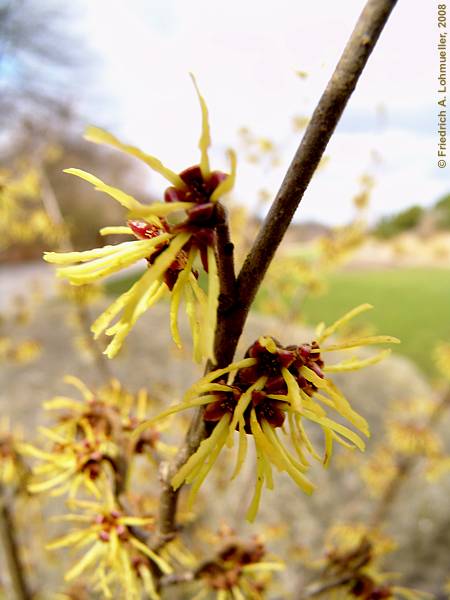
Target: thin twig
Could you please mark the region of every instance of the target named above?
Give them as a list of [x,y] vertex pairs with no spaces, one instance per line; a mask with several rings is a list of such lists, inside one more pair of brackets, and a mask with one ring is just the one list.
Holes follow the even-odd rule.
[[[245,261],[236,283],[236,291],[231,298],[226,292],[219,305],[215,344],[217,367],[227,366],[232,360],[251,305],[271,261],[288,227],[349,99],[383,28],[397,0],[368,0],[330,81],[320,100],[273,204],[257,238]],[[162,479],[163,485],[160,501],[160,532],[158,543],[175,536],[177,499],[180,490],[174,491],[170,484],[171,477],[197,449],[206,433],[200,409],[194,417],[185,440],[173,463],[165,468]],[[218,245],[218,254],[223,257],[222,265],[226,266],[228,275],[222,275],[221,285],[231,280],[232,246],[226,245],[226,251]]]
[[354,579],[354,575],[347,574],[331,581],[324,583],[320,583],[312,585],[303,593],[300,596],[299,600],[305,600],[311,598],[315,598],[320,596],[327,592],[338,589],[339,588],[350,583]]
[[[369,521],[370,527],[374,529],[378,528],[385,522],[389,515],[393,505],[400,492],[406,480],[422,457],[421,455],[415,455],[411,456],[398,456],[395,473],[387,485],[382,495],[375,506]],[[439,422],[450,405],[450,386],[443,394],[441,399],[434,407],[425,426],[428,429],[433,429]]]
[[0,485],[0,538],[3,548],[12,588],[14,596],[16,600],[31,600],[32,596],[27,584],[24,567],[21,560],[15,522],[5,494]]
[[238,278],[238,298],[234,308],[228,312],[226,325],[227,337],[223,342],[231,347],[228,354],[232,355],[242,331],[250,306],[263,279],[270,263],[299,205],[346,105],[387,20],[397,0],[369,0],[366,5],[347,44],[334,72],[313,114],[303,138],[256,240],[245,261]]

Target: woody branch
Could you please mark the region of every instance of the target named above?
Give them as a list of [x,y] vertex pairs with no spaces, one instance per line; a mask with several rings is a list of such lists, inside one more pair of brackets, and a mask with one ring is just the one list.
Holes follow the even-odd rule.
[[[232,360],[252,302],[279,245],[298,207],[349,99],[388,19],[396,4],[396,0],[368,0],[360,16],[331,78],[314,112],[297,151],[256,240],[249,252],[236,281],[233,266],[232,249],[226,223],[222,227],[218,248],[221,284],[215,344],[217,367],[227,366]],[[155,545],[159,546],[175,535],[177,502],[180,489],[174,491],[170,483],[172,477],[196,450],[206,434],[200,408],[194,416],[183,444],[174,460],[162,473],[162,490],[160,498],[160,526],[159,537]],[[206,371],[211,370],[211,365],[206,365]]]

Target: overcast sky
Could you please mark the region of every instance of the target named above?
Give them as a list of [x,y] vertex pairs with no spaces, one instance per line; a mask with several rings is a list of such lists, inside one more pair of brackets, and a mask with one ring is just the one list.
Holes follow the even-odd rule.
[[[265,187],[275,193],[298,141],[290,130],[292,115],[310,115],[331,73],[364,4],[364,0],[226,0],[79,0],[80,14],[84,29],[101,61],[101,69],[96,91],[109,98],[114,109],[98,115],[96,124],[105,126],[128,141],[157,156],[176,171],[197,162],[197,142],[200,125],[200,113],[188,72],[194,72],[209,106],[213,140],[213,165],[224,169],[224,148],[237,145],[237,131],[242,125],[283,145],[283,159],[281,167],[266,173],[240,161],[235,199],[255,205],[258,189]],[[373,196],[371,218],[415,204],[428,205],[450,190],[450,168],[437,168],[437,78],[438,68],[436,11],[438,3],[433,0],[399,0],[328,148],[329,163],[316,176],[305,197],[298,215],[302,220],[317,219],[330,223],[343,223],[352,216],[351,198],[358,191],[358,179],[364,173],[375,175],[377,183]],[[149,182],[154,190],[163,189],[165,183],[156,175]],[[308,77],[302,80],[294,73],[298,70],[307,71]]]

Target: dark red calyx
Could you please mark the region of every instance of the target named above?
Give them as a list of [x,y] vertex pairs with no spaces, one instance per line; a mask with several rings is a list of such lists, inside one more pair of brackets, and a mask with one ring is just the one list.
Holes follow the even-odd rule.
[[233,414],[236,406],[236,401],[233,393],[220,392],[217,394],[218,400],[207,405],[203,415],[203,419],[208,422],[218,422],[224,415],[228,413]]
[[241,384],[248,384],[250,385],[256,382],[259,377],[259,371],[256,365],[255,366],[243,368],[239,370],[236,376],[236,381]]
[[191,208],[187,212],[190,225],[191,224],[196,224],[200,225],[207,224],[211,219],[215,211],[215,205],[211,202],[207,202],[205,203],[199,204]]
[[160,228],[153,224],[148,223],[145,221],[133,220],[129,220],[127,224],[131,229],[136,236],[141,239],[151,239],[161,235],[162,231]]
[[266,400],[267,396],[266,392],[265,392],[261,390],[254,390],[252,393],[252,404],[253,406],[257,406],[262,402]]
[[316,362],[312,362],[307,363],[307,366],[321,378],[323,378],[325,377],[323,372],[320,367]]
[[220,171],[212,171],[208,179],[207,186],[211,189],[211,193],[217,188],[220,183],[226,179],[229,175]]
[[169,187],[165,192],[164,197],[165,202],[194,202],[198,204],[208,203],[211,195],[221,182],[229,176],[219,171],[212,171],[207,178],[204,178],[199,165],[195,165],[186,169],[179,174],[180,177],[187,186],[184,188]]
[[168,203],[175,202],[181,202],[186,201],[185,195],[186,197],[186,195],[184,190],[178,190],[178,189],[174,187],[170,187],[165,190],[164,195],[164,201]]
[[[164,276],[164,280],[170,291],[172,291],[180,273],[186,266],[188,258],[188,255],[186,251],[182,249],[177,255],[175,259],[171,264],[166,270]],[[194,275],[199,275],[194,272]]]
[[299,386],[307,395],[311,397],[317,390],[317,387],[313,384],[300,375],[298,378],[297,376],[297,382]]
[[194,165],[186,169],[179,173],[179,176],[188,187],[196,189],[201,190],[205,184],[205,182],[199,165]]
[[199,247],[212,246],[214,245],[215,237],[215,232],[211,229],[203,228],[194,232],[193,235],[194,239]]
[[282,349],[278,349],[277,354],[280,365],[282,367],[288,368],[294,361],[295,359],[295,355],[293,352],[280,348]]
[[283,425],[285,418],[285,414],[283,410],[281,410],[282,403],[269,399],[264,402],[262,402],[255,407],[256,417],[259,423],[263,420],[267,421],[271,427],[275,428],[280,427]]
[[311,346],[308,344],[301,344],[303,345],[297,347],[297,351],[300,357],[305,360],[309,358],[311,353]]
[[270,394],[281,394],[279,395],[287,394],[287,386],[283,376],[279,375],[280,376],[270,377],[265,384],[265,391]]

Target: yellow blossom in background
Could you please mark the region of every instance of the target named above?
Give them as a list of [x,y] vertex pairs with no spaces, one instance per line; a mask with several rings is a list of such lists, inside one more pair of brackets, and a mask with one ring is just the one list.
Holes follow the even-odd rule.
[[90,305],[104,298],[104,291],[101,285],[70,286],[65,282],[59,282],[58,289],[59,295],[64,299],[79,305],[86,306]]
[[[365,445],[359,434],[333,419],[333,413],[345,419],[365,436],[369,436],[369,428],[364,418],[353,410],[348,401],[327,374],[356,370],[378,362],[391,352],[387,349],[366,359],[350,358],[334,365],[325,364],[322,354],[382,343],[397,343],[398,339],[388,336],[377,336],[349,339],[329,344],[328,339],[341,327],[353,318],[372,307],[366,304],[355,308],[329,327],[322,324],[318,327],[316,340],[308,344],[284,346],[269,336],[263,336],[250,347],[244,359],[221,369],[208,373],[188,391],[182,403],[170,408],[147,424],[152,423],[176,412],[195,407],[203,406],[203,417],[210,434],[171,480],[175,489],[186,483],[191,484],[189,506],[193,501],[201,485],[217,459],[224,446],[233,446],[236,430],[238,434],[239,445],[233,478],[238,474],[246,459],[248,442],[247,436],[251,434],[255,447],[257,460],[255,491],[247,516],[251,522],[256,516],[263,486],[273,489],[272,467],[286,472],[305,493],[312,493],[314,487],[305,474],[309,469],[311,457],[328,466],[335,441],[348,448],[364,449]],[[304,426],[309,423],[317,424],[324,433],[325,449],[322,456],[315,448]],[[277,429],[286,434],[285,420],[289,428],[288,435],[295,454],[290,451],[277,433]],[[135,431],[137,436],[146,427],[145,423]]]
[[325,546],[325,556],[315,563],[321,570],[320,575],[316,584],[310,585],[306,592],[314,597],[323,598],[370,600],[390,600],[401,599],[412,600],[431,599],[430,594],[396,585],[390,582],[395,578],[395,574],[383,572],[381,562],[385,554],[395,549],[396,545],[387,536],[360,523],[343,523],[333,526],[327,535]]
[[[93,433],[126,445],[128,438],[139,425],[148,420],[152,403],[147,391],[142,388],[135,394],[128,392],[117,379],[113,379],[103,386],[90,389],[81,379],[71,376],[64,377],[65,383],[75,388],[81,396],[80,400],[67,396],[57,396],[43,404],[44,408],[51,413],[55,422],[53,429],[56,433],[70,440],[77,440],[80,434],[84,434],[84,423],[88,423]],[[134,451],[140,454],[144,453],[153,458],[156,453],[171,453],[172,449],[161,440],[160,432],[164,429],[160,426],[146,429],[134,445]]]
[[367,461],[360,466],[360,475],[370,492],[376,496],[381,496],[385,491],[388,486],[398,475],[399,470],[398,463],[394,452],[389,447],[382,445],[372,452]]
[[75,498],[81,488],[98,498],[101,494],[99,487],[109,475],[111,469],[118,471],[116,462],[119,454],[117,446],[106,436],[94,431],[88,422],[80,419],[79,426],[83,432],[79,439],[64,436],[52,429],[40,427],[40,431],[50,444],[48,451],[29,444],[21,444],[21,452],[42,462],[33,469],[33,479],[28,487],[31,493],[40,493],[49,492],[53,497],[68,493],[70,498]]
[[348,552],[358,546],[364,538],[369,539],[371,544],[371,551],[373,556],[382,556],[397,549],[397,543],[390,537],[380,531],[360,522],[353,522],[351,523],[341,522],[335,524],[327,531],[324,545],[327,552],[331,552],[337,548],[344,552]]
[[385,437],[372,453],[366,462],[360,466],[360,475],[370,491],[375,495],[382,495],[397,478],[403,476],[405,467],[409,469],[416,461],[421,461],[426,479],[432,482],[437,480],[450,470],[450,457],[445,450],[445,445],[434,425],[434,416],[444,408],[432,395],[431,397],[413,397],[394,403],[386,415],[385,422]]
[[41,177],[38,169],[25,163],[19,165],[12,171],[0,171],[0,249],[6,249],[15,244],[30,244],[40,239],[47,244],[54,245],[61,239],[62,229],[52,221],[41,202],[42,198]]
[[[247,599],[260,600],[266,597],[266,592],[271,584],[274,572],[284,570],[284,564],[278,560],[268,558],[265,546],[261,538],[256,536],[247,542],[240,539],[232,529],[223,526],[216,536],[210,536],[209,543],[212,547],[208,549],[208,554],[214,557],[201,563],[195,570],[195,586],[201,588],[190,598],[197,600],[212,598],[216,600],[243,600]],[[219,550],[215,549],[219,544]]]
[[2,336],[0,339],[0,360],[13,362],[20,364],[24,364],[32,362],[38,358],[42,351],[41,344],[36,340],[30,339],[19,341],[15,341],[11,338]]
[[29,474],[29,471],[21,455],[20,448],[23,438],[23,432],[20,428],[12,429],[9,417],[2,417],[0,420],[0,486],[14,491],[20,489],[24,484]]
[[427,456],[432,456],[442,451],[441,443],[436,433],[432,431],[426,424],[421,424],[409,422],[394,421],[387,424],[387,432],[388,442],[395,451],[401,454],[408,455],[413,455],[417,454]]
[[[224,219],[217,201],[232,189],[235,177],[236,163],[234,152],[229,151],[231,171],[229,175],[210,169],[208,153],[210,138],[208,110],[194,80],[202,115],[202,130],[199,143],[201,163],[177,174],[166,167],[157,159],[132,146],[123,143],[111,134],[94,127],[88,128],[85,137],[91,142],[109,145],[140,159],[172,184],[165,192],[164,201],[146,205],[120,190],[79,169],[68,169],[67,172],[86,180],[98,190],[108,194],[128,210],[128,220],[126,226],[102,228],[101,235],[123,234],[136,239],[111,246],[106,246],[85,252],[45,253],[45,260],[58,265],[58,276],[67,279],[74,285],[90,284],[143,260],[147,260],[148,268],[138,281],[115,301],[96,321],[91,328],[96,338],[103,332],[113,337],[105,352],[111,359],[120,349],[124,340],[140,316],[165,295],[170,295],[170,324],[173,339],[177,345],[181,345],[178,327],[178,312],[181,301],[184,300],[193,338],[195,360],[201,361],[204,357],[214,361],[213,346],[219,289],[216,259],[216,226]],[[196,262],[199,257],[208,277],[208,290],[206,294],[197,282],[198,274]]]
[[262,164],[267,169],[273,168],[279,166],[281,159],[281,148],[276,145],[274,141],[266,137],[256,135],[246,127],[241,127],[238,132],[246,160],[251,164]]
[[302,115],[296,115],[292,117],[292,126],[293,130],[297,133],[305,130],[309,123],[310,119],[308,116]]
[[443,342],[438,345],[434,351],[434,356],[435,364],[441,376],[450,381],[450,343]]
[[267,313],[276,315],[287,322],[300,319],[302,315],[302,305],[309,296],[316,296],[324,294],[328,288],[327,277],[338,267],[348,262],[367,239],[367,225],[361,214],[369,201],[370,193],[369,183],[365,181],[363,190],[366,195],[366,201],[364,206],[357,204],[358,212],[350,223],[316,235],[312,240],[300,243],[296,240],[286,243],[280,248],[277,260],[272,262],[259,292],[257,301],[259,309]]
[[65,573],[65,580],[70,582],[88,573],[92,588],[107,598],[113,598],[118,586],[128,600],[140,600],[144,591],[151,600],[157,600],[159,597],[153,579],[152,570],[155,565],[162,573],[167,574],[172,571],[168,563],[149,548],[133,531],[133,527],[138,527],[150,533],[154,530],[155,519],[151,516],[139,517],[128,515],[118,506],[107,487],[101,495],[104,499],[103,503],[75,500],[70,504],[80,512],[57,518],[58,520],[81,525],[47,546],[51,550],[59,550],[65,547],[72,547],[81,554],[81,558]]

